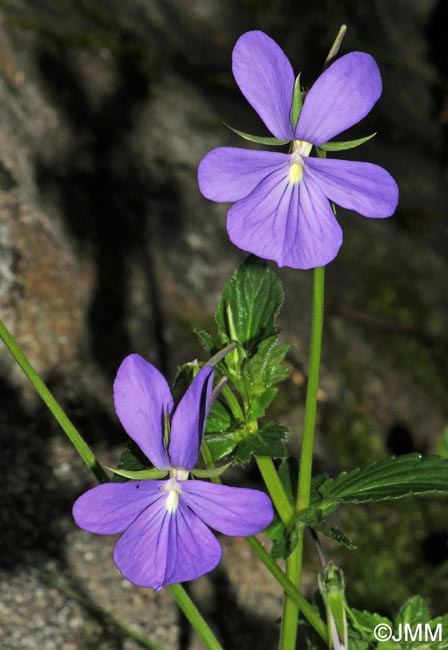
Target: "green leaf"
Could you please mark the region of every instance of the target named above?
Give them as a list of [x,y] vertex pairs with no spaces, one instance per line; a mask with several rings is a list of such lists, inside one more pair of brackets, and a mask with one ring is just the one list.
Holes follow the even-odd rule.
[[211,355],[215,353],[217,349],[212,336],[205,330],[201,329],[194,329],[194,332],[198,338],[200,342],[206,351]]
[[368,640],[376,641],[374,635],[375,627],[379,624],[384,624],[392,626],[392,622],[388,619],[376,613],[372,613],[367,611],[362,611],[351,608],[347,609],[349,625],[364,638]]
[[139,480],[155,479],[159,479],[164,477],[168,474],[168,470],[160,470],[156,468],[141,470],[133,471],[121,469],[116,469],[106,466],[107,469],[117,475],[125,478]]
[[324,516],[321,510],[317,508],[309,508],[301,512],[300,512],[297,518],[297,524],[303,523],[313,529],[317,532],[333,540],[351,550],[355,549],[356,547],[350,539],[341,531],[337,528],[332,526]]
[[208,433],[222,433],[231,429],[231,428],[235,429],[235,423],[229,410],[221,401],[215,400],[207,418],[205,432]]
[[[118,470],[138,471],[150,469],[153,466],[133,440],[129,440],[119,459]],[[115,473],[111,481],[116,482],[124,482],[126,478]]]
[[206,469],[194,469],[190,471],[192,475],[198,478],[211,478],[215,477],[220,476],[232,465],[232,461],[222,466],[214,468]]
[[288,378],[289,374],[289,367],[283,363],[287,353],[292,346],[288,344],[278,345],[278,336],[274,335],[265,339],[258,345],[256,353],[245,363],[243,370],[243,376],[250,384],[252,393],[257,392],[261,393],[271,386]]
[[358,139],[347,141],[332,142],[328,142],[324,144],[319,146],[319,149],[327,152],[349,150],[358,147],[375,137],[376,133]]
[[211,433],[206,435],[206,441],[214,461],[222,460],[232,453],[237,445],[241,437],[237,432],[228,432],[224,433]]
[[266,137],[251,135],[236,129],[225,123],[224,123],[226,127],[244,139],[256,143],[271,146],[280,146],[288,144],[289,142],[288,140],[284,141],[273,137]]
[[448,460],[437,456],[423,457],[418,454],[410,454],[391,458],[370,464],[364,467],[340,474],[337,478],[328,480],[318,489],[326,501],[345,503],[360,503],[401,498],[406,496],[436,493],[448,493]]
[[263,261],[251,256],[237,269],[224,288],[222,297],[216,315],[216,319],[220,335],[225,344],[236,341],[250,348],[263,339],[277,334],[275,321],[284,299],[284,293],[280,282],[275,274]]
[[431,617],[430,611],[422,597],[415,595],[408,600],[401,608],[394,622],[397,627],[400,624],[408,624],[412,626],[419,623],[426,623],[430,621]]
[[302,107],[303,102],[303,98],[300,83],[300,73],[296,78],[294,86],[293,99],[291,111],[291,119],[294,130],[295,129],[299,118]]
[[273,422],[269,422],[255,432],[245,437],[238,447],[235,457],[235,460],[240,463],[247,463],[253,455],[264,456],[275,458],[284,458],[288,455],[286,450],[285,443],[286,436],[289,432],[288,428]]

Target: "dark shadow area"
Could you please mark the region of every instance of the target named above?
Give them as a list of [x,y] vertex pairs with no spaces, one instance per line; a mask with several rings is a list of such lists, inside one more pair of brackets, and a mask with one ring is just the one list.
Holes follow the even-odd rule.
[[399,456],[417,451],[410,431],[403,423],[396,423],[390,430],[387,435],[386,443],[388,448],[392,453],[394,455]]

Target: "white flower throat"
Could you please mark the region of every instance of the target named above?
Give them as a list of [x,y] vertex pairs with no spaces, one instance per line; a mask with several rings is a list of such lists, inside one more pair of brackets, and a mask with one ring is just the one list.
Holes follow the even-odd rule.
[[166,483],[163,488],[164,491],[168,492],[166,503],[167,512],[173,513],[177,511],[179,500],[179,495],[182,491],[179,481],[183,481],[188,479],[189,472],[187,470],[175,469],[170,469],[170,479]]
[[303,157],[308,157],[313,145],[305,141],[297,140],[292,141],[292,152],[290,162],[290,167],[288,175],[288,179],[290,183],[296,184],[301,181],[303,174]]

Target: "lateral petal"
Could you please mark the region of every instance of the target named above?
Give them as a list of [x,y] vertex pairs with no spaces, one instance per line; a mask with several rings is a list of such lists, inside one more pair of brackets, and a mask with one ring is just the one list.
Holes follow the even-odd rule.
[[330,159],[308,158],[306,162],[308,173],[317,182],[326,196],[340,206],[357,212],[364,216],[374,218],[385,218],[391,216],[397,207],[399,191],[396,183],[392,176],[383,168],[371,163]]
[[335,257],[342,242],[342,232],[322,191],[312,178],[306,179],[306,166],[301,182],[291,184],[288,180],[288,165],[264,179],[249,196],[235,203],[228,212],[227,225],[228,234],[233,243],[243,250],[253,253],[262,258],[276,261],[279,266],[306,269],[325,265]]
[[200,519],[179,501],[179,506],[175,512],[168,512],[165,501],[161,500],[143,512],[121,537],[114,549],[114,560],[122,575],[136,585],[153,588],[158,591],[167,585],[195,579],[212,570],[220,561],[222,552],[218,540]]
[[239,200],[247,196],[258,184],[267,175],[288,161],[290,155],[271,151],[269,152],[227,147],[221,147],[212,150],[201,161],[198,171],[198,182],[201,193],[208,199],[219,202],[231,202]]
[[338,59],[323,72],[310,89],[305,98],[296,129],[296,139],[303,140],[318,146],[325,143],[335,136],[357,123],[368,114],[382,93],[382,83],[379,69],[374,59],[368,54],[361,52],[352,52]]
[[73,516],[76,523],[79,527],[90,532],[100,534],[113,534],[120,533],[126,530],[142,512],[160,499],[166,497],[162,489],[167,481],[145,480],[145,481],[121,483],[105,483],[90,489],[76,500],[73,506]]
[[274,514],[271,501],[266,494],[258,490],[225,486],[202,481],[190,480],[183,485],[182,498],[195,514],[209,526],[222,533],[233,536],[246,536],[258,533],[265,529],[273,520]]
[[117,414],[123,426],[128,434],[157,468],[162,469],[168,469],[170,465],[167,453],[163,445],[163,424],[166,413],[170,413],[173,407],[173,401],[169,387],[165,379],[155,367],[137,354],[132,354],[125,358],[118,370],[114,385],[114,401]]
[[169,455],[171,467],[188,470],[193,469],[198,459],[205,427],[206,418],[211,406],[210,401],[213,384],[213,367],[205,366],[198,373],[180,401],[172,418],[169,449]]
[[281,48],[271,38],[261,31],[250,31],[240,37],[234,47],[232,57],[232,68],[235,79],[241,91],[247,100],[255,110],[273,135],[282,140],[292,140],[294,133],[291,122],[290,113],[292,104],[295,78],[291,64]]

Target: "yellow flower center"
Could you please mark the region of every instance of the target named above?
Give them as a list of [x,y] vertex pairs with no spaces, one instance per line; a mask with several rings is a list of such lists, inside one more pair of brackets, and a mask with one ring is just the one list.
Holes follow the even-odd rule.
[[297,140],[292,141],[292,151],[290,168],[288,176],[289,183],[298,184],[302,180],[303,172],[303,157],[307,157],[309,154],[313,145],[305,141]]

